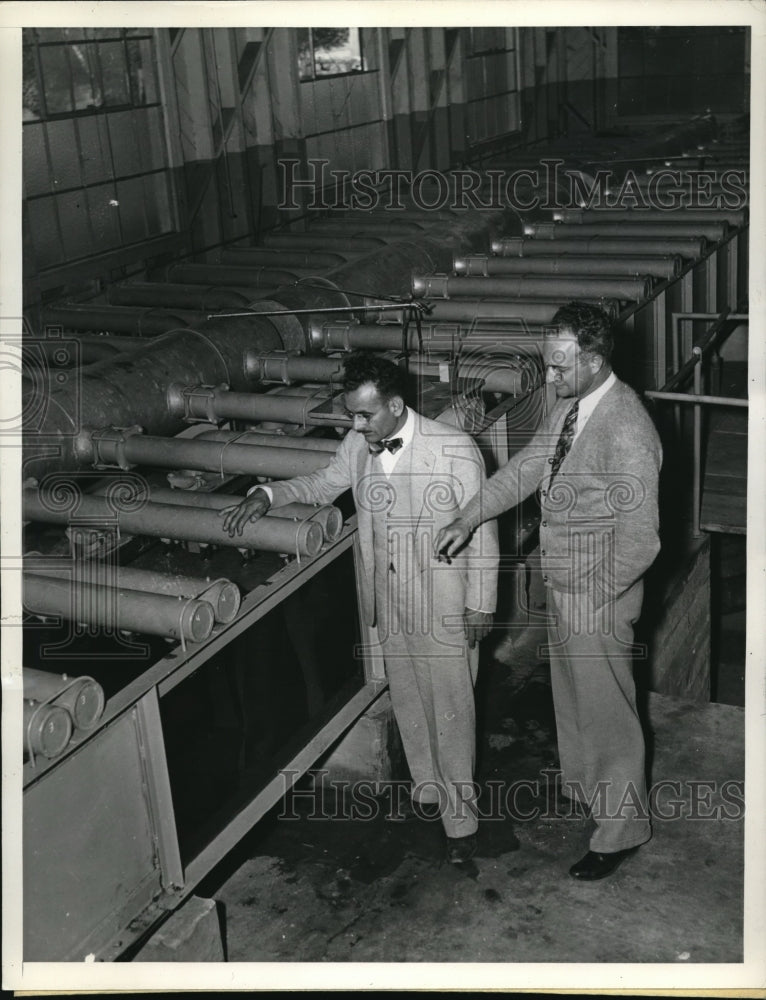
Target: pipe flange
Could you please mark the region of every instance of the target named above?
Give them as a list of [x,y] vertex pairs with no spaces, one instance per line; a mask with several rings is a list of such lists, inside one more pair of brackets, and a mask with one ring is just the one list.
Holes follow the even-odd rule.
[[244,369],[247,377],[255,381],[277,383],[292,385],[295,380],[290,377],[288,370],[289,363],[292,358],[302,356],[300,351],[281,351],[263,352],[245,351],[244,356]]
[[116,466],[126,471],[133,468],[133,464],[128,461],[125,452],[125,444],[130,437],[144,433],[143,428],[138,425],[133,425],[128,427],[112,427],[84,429],[77,437],[75,444],[76,452],[81,459],[90,463],[97,469],[108,468]]
[[208,423],[218,423],[218,419],[215,414],[215,400],[220,391],[229,391],[230,387],[226,382],[216,386],[201,384],[197,385],[185,386],[180,383],[172,383],[167,389],[167,398],[169,413],[174,416],[180,417],[184,422],[191,423],[203,422]]

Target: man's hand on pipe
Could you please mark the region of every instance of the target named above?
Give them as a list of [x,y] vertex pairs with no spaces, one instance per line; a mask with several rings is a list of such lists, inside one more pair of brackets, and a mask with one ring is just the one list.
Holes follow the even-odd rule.
[[219,511],[219,516],[224,517],[223,528],[232,538],[237,534],[242,534],[247,524],[258,520],[265,515],[271,506],[269,498],[263,490],[257,488],[239,504],[224,508]]
[[438,532],[434,545],[434,554],[439,562],[450,562],[452,556],[456,554],[467,541],[471,534],[471,530],[462,518],[458,518]]

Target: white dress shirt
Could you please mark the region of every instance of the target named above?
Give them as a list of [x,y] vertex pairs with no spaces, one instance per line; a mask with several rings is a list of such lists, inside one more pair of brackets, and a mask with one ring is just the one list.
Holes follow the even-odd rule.
[[603,397],[616,382],[615,372],[611,372],[605,382],[592,392],[580,398],[578,407],[576,427],[573,442],[574,442],[582,431],[597,405]]

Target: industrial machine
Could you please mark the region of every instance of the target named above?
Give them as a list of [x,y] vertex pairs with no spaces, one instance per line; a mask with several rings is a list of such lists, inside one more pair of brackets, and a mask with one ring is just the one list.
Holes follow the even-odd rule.
[[[24,960],[115,960],[148,934],[386,690],[383,666],[357,613],[354,514],[347,497],[331,508],[281,507],[233,540],[222,529],[221,510],[238,502],[252,484],[314,471],[329,462],[349,424],[340,394],[343,354],[359,346],[380,352],[407,368],[415,408],[473,433],[493,470],[529,437],[546,405],[537,340],[559,305],[575,296],[602,303],[627,334],[618,351],[637,389],[661,387],[681,347],[668,334],[674,312],[717,311],[740,300],[746,276],[746,217],[723,214],[708,221],[557,214],[524,220],[499,210],[425,213],[412,210],[392,219],[364,213],[315,220],[306,227],[226,250],[215,263],[169,263],[141,279],[112,284],[97,299],[47,305],[27,348],[26,389],[41,404],[30,408],[24,459],[23,514],[25,523],[24,798]],[[504,528],[504,552],[523,556],[535,529],[534,513],[520,512]]]

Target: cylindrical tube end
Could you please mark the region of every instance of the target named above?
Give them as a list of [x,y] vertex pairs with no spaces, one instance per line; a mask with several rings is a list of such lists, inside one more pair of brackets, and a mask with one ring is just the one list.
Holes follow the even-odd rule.
[[310,522],[304,522],[298,526],[296,533],[297,550],[299,555],[313,557],[320,551],[324,540],[324,534],[322,528],[318,523]]
[[94,727],[103,713],[105,702],[104,692],[101,685],[90,679],[82,679],[79,684],[74,685],[69,690],[65,691],[57,703],[65,707],[71,715],[75,728],[81,731],[88,731]]
[[26,700],[24,704],[24,713],[25,749],[31,745],[32,751],[50,759],[59,755],[69,743],[73,730],[72,718],[64,708],[56,705],[43,705],[38,702]]
[[221,580],[214,584],[199,596],[201,600],[209,602],[213,609],[216,622],[227,624],[234,620],[238,612],[241,602],[241,596],[238,587],[230,581]]
[[192,600],[185,603],[181,618],[181,633],[184,639],[194,642],[202,642],[210,636],[215,623],[215,615],[213,606],[206,600]]
[[343,526],[343,517],[341,512],[336,506],[327,506],[323,525],[325,537],[329,541],[334,541],[340,536]]

